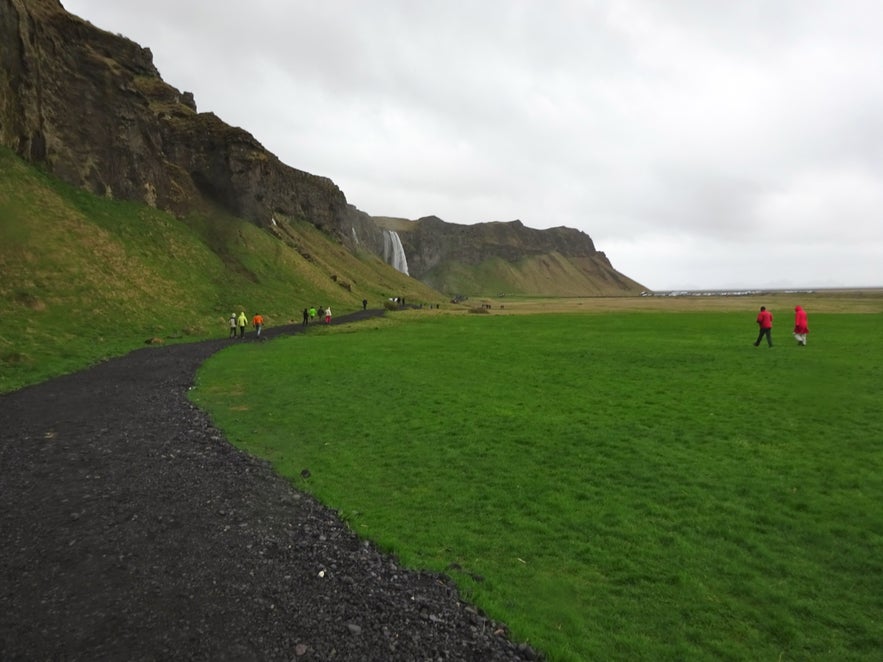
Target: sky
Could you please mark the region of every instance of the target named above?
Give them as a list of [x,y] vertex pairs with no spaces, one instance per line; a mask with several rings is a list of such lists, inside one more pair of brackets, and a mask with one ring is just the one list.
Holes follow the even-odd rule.
[[871,0],[331,0],[61,0],[67,11],[151,49],[162,79],[179,90],[193,92],[198,108],[246,130],[287,165],[334,180],[354,206],[372,215],[414,219],[431,215],[459,224],[519,220],[532,229],[565,226],[585,231],[616,269],[652,290],[801,288],[883,286],[883,1]]

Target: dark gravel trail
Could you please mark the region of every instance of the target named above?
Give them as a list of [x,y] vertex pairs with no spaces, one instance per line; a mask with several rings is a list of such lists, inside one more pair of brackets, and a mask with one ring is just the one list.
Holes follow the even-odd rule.
[[[537,660],[532,649],[511,643],[503,629],[460,600],[454,585],[444,577],[404,569],[350,532],[335,514],[276,475],[268,465],[235,449],[185,397],[200,363],[232,341],[222,340],[138,350],[81,372],[0,396],[0,660]],[[301,331],[298,326],[265,330],[266,337]],[[364,319],[369,311],[335,319],[335,323]]]

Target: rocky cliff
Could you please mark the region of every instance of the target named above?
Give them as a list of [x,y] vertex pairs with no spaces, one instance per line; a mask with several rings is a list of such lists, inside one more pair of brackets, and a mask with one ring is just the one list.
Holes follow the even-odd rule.
[[270,226],[274,216],[307,220],[343,240],[350,237],[355,226],[367,241],[379,241],[371,220],[347,203],[345,196],[331,180],[286,166],[245,130],[229,126],[211,113],[199,113],[193,95],[166,84],[153,64],[151,51],[121,36],[108,33],[66,12],[58,0],[0,0],[0,141],[31,162],[38,163],[60,179],[104,196],[141,201],[179,214],[214,205],[262,226]]
[[614,269],[604,252],[597,251],[591,238],[579,230],[563,227],[540,230],[527,227],[520,221],[483,223],[468,225],[449,223],[430,215],[415,221],[377,216],[375,220],[380,226],[397,233],[405,253],[410,275],[443,292],[466,294],[492,293],[497,290],[510,293],[558,296],[637,294],[645,288]]
[[[348,203],[343,192],[329,179],[301,171],[284,164],[244,129],[229,126],[212,113],[199,113],[193,94],[177,90],[162,80],[149,50],[121,36],[108,33],[65,11],[59,0],[0,0],[0,143],[64,181],[103,196],[139,201],[178,214],[220,209],[269,229],[276,219],[308,221],[353,250],[367,250],[382,257],[390,236],[369,216]],[[538,246],[567,257],[577,244],[581,255],[602,268],[596,272],[620,276],[622,293],[635,290],[631,281],[617,274],[587,236],[564,228],[543,231],[526,229],[522,224],[480,224],[481,228],[451,225],[429,217],[401,236],[413,276],[443,285],[444,261],[475,266],[490,254],[510,263],[537,254]]]

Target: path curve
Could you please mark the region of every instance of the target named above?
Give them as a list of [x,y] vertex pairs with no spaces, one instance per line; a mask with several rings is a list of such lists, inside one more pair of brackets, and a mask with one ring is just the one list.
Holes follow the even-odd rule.
[[[334,513],[275,474],[269,465],[236,449],[185,396],[202,361],[232,342],[225,339],[138,350],[79,372],[0,396],[0,659],[107,660],[532,660],[538,657],[529,647],[512,643],[503,629],[460,600],[453,583],[443,576],[407,570],[350,532]],[[265,330],[266,338],[303,331],[299,325]],[[362,319],[382,311],[363,311],[334,319],[336,324]]]

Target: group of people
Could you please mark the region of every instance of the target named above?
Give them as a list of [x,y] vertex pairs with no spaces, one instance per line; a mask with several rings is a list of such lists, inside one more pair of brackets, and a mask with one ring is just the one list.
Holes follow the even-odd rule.
[[[307,326],[310,322],[314,322],[317,317],[326,324],[331,324],[332,318],[332,311],[330,306],[313,306],[303,309],[302,316],[302,325]],[[238,337],[244,338],[248,320],[243,310],[240,314],[232,313],[229,319],[229,338],[236,338],[238,333]],[[252,318],[251,322],[256,332],[256,335],[259,339],[261,335],[261,330],[264,324],[264,319],[261,314],[257,314]],[[363,310],[367,309],[368,300],[363,298],[362,303]]]
[[332,319],[332,313],[330,305],[324,308],[324,311],[322,307],[310,306],[312,307],[303,309],[302,318],[302,325],[306,326],[311,322],[315,320],[318,315],[323,315],[325,324],[330,324]]
[[[244,338],[246,326],[248,325],[248,319],[242,310],[237,317],[235,313],[231,313],[229,320],[229,337],[234,339],[237,335],[237,330],[240,338]],[[252,325],[256,331],[256,335],[260,337],[262,328],[264,324],[264,320],[261,314],[255,314],[252,319]]]
[[[230,313],[230,337],[235,339],[237,330],[239,331],[239,338],[245,338],[245,327],[248,326],[248,319],[245,315],[244,309],[238,315],[235,313]],[[264,316],[257,312],[251,319],[251,325],[253,326],[259,338],[264,324]]]
[[[243,311],[237,315],[235,312],[230,314],[229,323],[229,338],[236,338],[238,333],[238,337],[244,338],[246,328],[248,324],[248,319]],[[302,324],[305,326],[311,321],[321,314],[326,324],[330,324],[332,319],[331,306],[321,307],[312,306],[303,310],[303,319]],[[255,314],[250,322],[255,330],[256,337],[260,338],[262,329],[264,325],[264,317],[260,314]]]
[[[765,306],[761,306],[759,314],[757,316],[756,321],[759,327],[759,334],[753,346],[758,347],[765,337],[769,347],[773,347],[772,336],[773,316],[771,312],[767,310]],[[793,334],[799,346],[806,346],[808,330],[807,314],[801,305],[795,306],[795,320]]]

